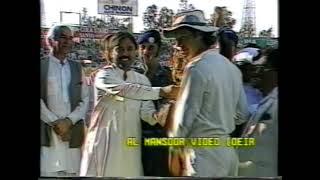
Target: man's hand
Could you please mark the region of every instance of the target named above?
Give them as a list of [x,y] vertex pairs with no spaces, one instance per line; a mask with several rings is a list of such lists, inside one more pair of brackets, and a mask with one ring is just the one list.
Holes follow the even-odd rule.
[[164,98],[176,100],[174,99],[177,99],[179,91],[180,91],[180,87],[178,86],[172,85],[168,85],[170,86],[161,87],[160,92],[160,96]]
[[66,118],[67,119],[59,119],[54,122],[53,123],[53,130],[60,136],[63,141],[68,141],[70,138],[70,130],[72,126],[72,121],[70,119]]
[[252,125],[248,127],[248,128],[244,133],[244,137],[249,137],[251,134],[252,136],[252,134],[254,131],[256,127],[256,125]]
[[258,123],[258,124],[256,128],[259,135],[263,135],[262,134],[267,128],[267,124],[263,123]]
[[163,127],[165,126],[169,111],[172,104],[170,103],[166,103],[168,104],[165,104],[161,107],[159,111],[154,114],[155,119],[157,120],[159,124]]
[[60,134],[62,134],[60,131],[60,130],[57,125],[57,124],[61,124],[59,123],[65,119],[59,119],[51,123],[54,131],[55,131],[56,134],[60,136]]
[[251,135],[256,132],[258,135],[262,135],[262,134],[265,130],[267,127],[268,126],[264,123],[258,123],[258,124],[250,126],[247,131],[246,133],[245,131],[245,137],[249,137]]
[[187,168],[186,155],[181,151],[171,151],[170,155],[169,170],[172,176],[186,176],[187,174]]
[[172,151],[170,152],[169,165],[169,169],[171,176],[182,176],[182,172],[183,172],[182,168],[182,164],[179,153],[174,151]]
[[64,142],[70,141],[71,137],[71,131],[66,132],[68,133],[63,134],[60,136],[62,141],[66,141]]

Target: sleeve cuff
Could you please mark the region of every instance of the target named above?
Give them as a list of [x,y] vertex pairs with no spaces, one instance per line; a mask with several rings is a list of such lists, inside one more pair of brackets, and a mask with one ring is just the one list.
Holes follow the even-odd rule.
[[153,87],[151,88],[155,91],[156,97],[155,98],[157,99],[161,99],[160,95],[160,91],[161,87]]
[[66,118],[70,119],[71,120],[73,125],[78,122],[76,121],[79,121],[79,119],[76,119],[72,116],[67,116]]

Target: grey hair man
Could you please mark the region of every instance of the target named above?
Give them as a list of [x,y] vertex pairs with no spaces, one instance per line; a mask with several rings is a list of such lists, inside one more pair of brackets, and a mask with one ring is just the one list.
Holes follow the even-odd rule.
[[80,63],[66,59],[73,45],[73,32],[68,26],[58,25],[50,29],[47,36],[47,41],[50,48],[50,54],[41,60],[41,95],[40,99],[41,107],[41,114],[40,118],[41,122],[41,176],[76,176],[79,174],[81,153],[80,150],[84,137],[84,120],[88,105],[88,89],[84,80],[84,74],[82,69]]

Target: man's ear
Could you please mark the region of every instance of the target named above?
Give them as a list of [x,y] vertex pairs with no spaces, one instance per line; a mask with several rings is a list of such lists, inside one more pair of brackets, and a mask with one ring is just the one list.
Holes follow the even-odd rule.
[[193,34],[195,39],[198,40],[202,41],[203,38],[208,38],[204,36],[199,32],[197,32]]
[[50,47],[54,47],[55,43],[56,42],[52,39],[48,39],[47,42],[49,46]]

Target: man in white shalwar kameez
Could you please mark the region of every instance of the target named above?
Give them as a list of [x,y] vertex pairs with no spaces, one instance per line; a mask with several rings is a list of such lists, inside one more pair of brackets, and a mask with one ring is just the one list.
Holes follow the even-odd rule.
[[[164,93],[163,89],[150,87],[150,83],[145,75],[136,72],[130,67],[134,61],[137,45],[132,35],[123,32],[119,32],[112,36],[110,40],[110,47],[109,51],[112,55],[113,64],[102,69],[96,74],[95,85],[97,89],[105,91],[105,95],[101,98],[94,110],[85,143],[81,165],[80,175],[85,176],[129,177],[136,177],[143,176],[140,145],[135,147],[126,146],[127,138],[134,137],[141,145],[141,119],[147,122],[151,125],[155,125],[158,122],[163,125],[164,123],[160,117],[167,117],[156,112],[153,102],[150,100],[156,100],[160,98],[160,94]],[[164,112],[168,111],[169,106],[165,106]]]

